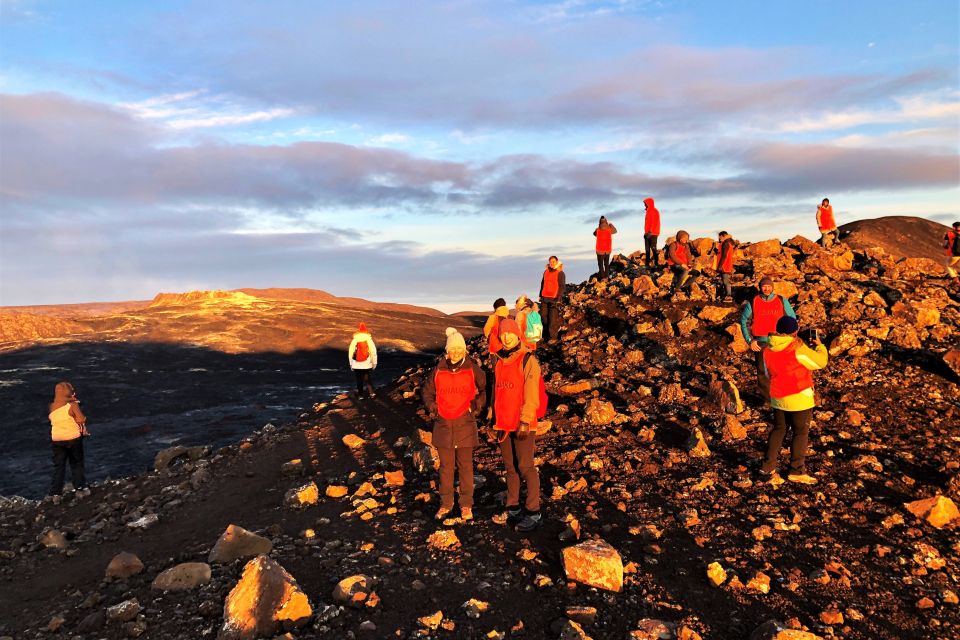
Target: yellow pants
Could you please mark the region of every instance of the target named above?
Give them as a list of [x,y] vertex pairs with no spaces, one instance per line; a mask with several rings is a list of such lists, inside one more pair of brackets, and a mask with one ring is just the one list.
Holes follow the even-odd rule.
[[960,256],[946,256],[945,261],[945,266],[949,277],[954,278],[958,278],[958,273],[955,268],[960,264]]

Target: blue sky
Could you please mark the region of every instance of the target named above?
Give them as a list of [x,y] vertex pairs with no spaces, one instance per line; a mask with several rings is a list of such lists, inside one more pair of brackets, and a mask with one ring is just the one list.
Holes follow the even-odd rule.
[[623,1],[512,2],[71,2],[0,0],[0,303],[9,305],[145,298],[161,290],[282,286],[315,287],[338,294],[429,304],[446,309],[486,307],[493,298],[535,292],[546,256],[560,254],[573,282],[585,278],[594,268],[591,233],[598,215],[607,214],[620,230],[614,250],[628,252],[642,247],[642,198],[656,197],[667,234],[683,228],[696,237],[727,229],[743,240],[816,234],[814,210],[821,197],[831,197],[840,222],[883,215],[922,215],[945,223],[960,216],[960,21],[956,2],[772,2]]

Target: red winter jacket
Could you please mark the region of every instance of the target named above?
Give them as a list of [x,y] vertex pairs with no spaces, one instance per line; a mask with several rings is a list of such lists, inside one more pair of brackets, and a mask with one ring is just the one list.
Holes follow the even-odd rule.
[[644,225],[644,235],[660,235],[660,213],[655,206],[653,197],[648,197],[643,201],[646,206],[646,209]]

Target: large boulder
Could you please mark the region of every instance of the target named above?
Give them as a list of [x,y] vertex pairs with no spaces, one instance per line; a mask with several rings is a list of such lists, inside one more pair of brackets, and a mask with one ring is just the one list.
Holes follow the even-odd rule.
[[745,256],[749,258],[762,257],[770,257],[780,255],[782,248],[779,239],[770,239],[763,241],[757,242],[743,247],[743,252]]
[[586,541],[570,547],[564,548],[562,552],[562,565],[568,579],[595,587],[618,593],[622,589],[623,581],[623,564],[620,554],[610,545],[601,539]]
[[960,513],[955,503],[949,498],[942,495],[903,504],[907,510],[918,518],[922,519],[935,528],[941,528],[960,518]]
[[269,554],[273,545],[270,540],[246,530],[239,526],[230,523],[215,544],[208,557],[208,562],[226,564],[238,559],[246,559],[261,555]]
[[312,615],[312,608],[307,596],[299,587],[295,579],[279,564],[265,555],[261,555],[247,563],[240,579],[225,600],[223,613],[224,623],[217,640],[250,640],[261,637],[271,637],[283,631],[299,627],[307,623]]

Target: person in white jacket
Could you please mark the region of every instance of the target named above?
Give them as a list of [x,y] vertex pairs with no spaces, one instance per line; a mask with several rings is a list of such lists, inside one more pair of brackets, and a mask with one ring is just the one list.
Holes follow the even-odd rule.
[[371,335],[365,323],[361,322],[358,327],[358,331],[354,333],[348,349],[348,358],[350,366],[356,375],[357,393],[359,398],[363,398],[368,393],[370,398],[377,397],[371,380],[371,371],[377,367],[377,350]]

